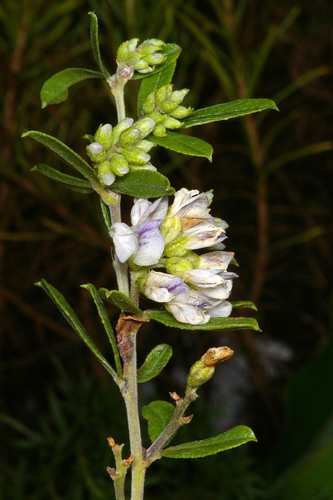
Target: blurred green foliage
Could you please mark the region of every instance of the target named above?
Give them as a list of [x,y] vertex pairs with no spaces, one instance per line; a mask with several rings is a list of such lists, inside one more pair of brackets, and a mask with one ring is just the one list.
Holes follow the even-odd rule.
[[[243,401],[243,415],[259,437],[259,444],[225,454],[214,463],[215,470],[213,477],[208,459],[182,464],[170,460],[154,465],[148,478],[147,497],[215,498],[217,490],[225,492],[225,499],[286,498],[302,499],[310,492],[313,499],[329,500],[333,495],[327,467],[332,459],[332,409],[329,404],[331,349],[328,311],[332,295],[331,186],[332,57],[331,22],[333,10],[332,2],[289,1],[209,0],[203,2],[124,0],[70,0],[2,1],[0,9],[0,100],[2,108],[0,186],[1,401],[5,440],[1,460],[2,477],[0,487],[8,499],[69,498],[100,498],[113,488],[103,471],[111,456],[105,440],[108,435],[123,436],[123,417],[116,397],[88,353],[58,316],[51,303],[32,284],[44,277],[62,291],[73,305],[102,350],[108,348],[99,332],[92,302],[78,283],[89,282],[112,289],[114,278],[108,257],[109,245],[97,200],[91,195],[76,194],[29,170],[36,162],[63,168],[53,156],[32,141],[19,140],[24,129],[37,129],[58,137],[84,156],[84,134],[94,132],[101,122],[113,122],[115,107],[100,82],[91,80],[70,90],[70,99],[61,105],[40,109],[39,92],[44,80],[68,66],[95,68],[89,41],[89,10],[94,10],[99,18],[102,55],[112,72],[118,44],[131,37],[157,37],[183,47],[177,70],[175,88],[191,88],[186,104],[198,108],[237,98],[264,97],[276,99],[281,112],[251,116],[202,128],[199,135],[214,146],[213,165],[201,158],[186,160],[165,152],[152,161],[171,177],[172,186],[215,190],[214,212],[229,222],[228,248],[235,250],[241,272],[233,296],[255,301],[259,309],[258,319],[264,336],[285,343],[294,353],[289,365],[277,362],[273,379],[266,370],[262,352],[252,334],[233,334],[231,340],[237,349],[245,353],[251,372],[251,392]],[[148,325],[139,342],[142,353],[158,343],[168,341],[183,363],[185,349],[188,368],[219,335],[176,334],[161,326],[154,333]],[[177,359],[154,389],[160,399],[180,384],[172,372],[180,365]],[[199,411],[186,431],[195,434],[202,424],[208,427],[217,424],[203,419],[204,412]],[[50,357],[57,356],[65,369],[59,373],[50,366]],[[135,98],[129,95],[129,114],[135,115]],[[19,435],[26,436],[18,449],[11,441]],[[207,388],[202,404],[214,398]],[[15,422],[23,427],[15,432],[9,425]],[[188,478],[196,477],[196,485],[188,484]],[[111,321],[116,321],[114,309],[110,309]]]

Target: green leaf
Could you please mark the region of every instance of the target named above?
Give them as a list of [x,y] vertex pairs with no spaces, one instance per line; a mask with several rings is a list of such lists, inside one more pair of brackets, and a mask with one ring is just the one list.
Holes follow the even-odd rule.
[[213,148],[210,144],[203,140],[198,138],[179,133],[168,132],[166,137],[156,137],[151,134],[148,138],[153,143],[182,154],[193,156],[204,157],[209,159],[209,161],[212,161]]
[[61,103],[66,100],[68,96],[68,89],[73,85],[84,80],[94,78],[103,78],[103,74],[89,69],[81,68],[68,68],[55,74],[43,84],[40,94],[43,109],[48,105]]
[[167,326],[187,330],[224,330],[247,329],[251,329],[257,331],[261,331],[255,318],[240,317],[212,318],[205,324],[197,325],[192,325],[185,323],[178,322],[171,313],[163,310],[148,310],[144,312],[149,318],[159,322]]
[[75,152],[66,145],[57,139],[51,136],[41,132],[37,131],[28,131],[24,133],[23,132],[22,137],[30,137],[49,149],[58,156],[66,163],[72,167],[76,170],[88,180],[93,187],[99,186],[98,180],[92,167],[82,158]]
[[64,173],[57,170],[47,165],[43,164],[38,164],[32,168],[32,171],[36,171],[52,179],[62,183],[69,187],[79,191],[83,193],[90,193],[92,190],[90,183],[83,179],[78,178]]
[[149,73],[135,73],[132,79],[138,79],[149,78],[159,72],[163,71],[167,66],[176,61],[180,54],[182,49],[176,44],[169,43],[165,45],[165,47],[159,53],[168,55],[165,62],[159,65],[157,65],[153,71]]
[[137,377],[138,383],[146,382],[157,376],[167,364],[169,360],[172,355],[172,349],[170,345],[165,344],[161,344],[153,348],[146,358],[144,362],[137,372]]
[[203,440],[190,442],[175,446],[170,447],[165,449],[160,452],[161,456],[169,458],[200,458],[215,454],[244,444],[250,441],[257,441],[257,440],[253,432],[249,427],[243,426],[237,426],[217,436]]
[[142,414],[145,419],[148,420],[148,429],[149,437],[153,443],[157,438],[163,431],[166,427],[170,421],[175,411],[175,407],[171,403],[163,401],[153,401],[149,405],[142,407]]
[[91,11],[91,12],[87,13],[91,16],[90,33],[90,38],[93,51],[95,58],[99,68],[106,79],[110,77],[110,75],[106,69],[103,62],[101,57],[99,44],[98,27],[98,19],[95,13]]
[[117,376],[114,370],[102,355],[92,340],[89,336],[86,330],[62,294],[45,280],[43,279],[39,282],[35,284],[41,287],[51,298],[65,319],[98,359],[104,367],[111,375],[114,379]]
[[118,375],[122,377],[122,369],[120,361],[119,353],[117,348],[117,344],[115,336],[104,304],[97,290],[93,284],[89,283],[81,285],[81,287],[89,291],[93,299],[97,309],[98,313],[103,325],[107,335],[114,354],[115,361]]
[[122,177],[118,177],[112,185],[112,190],[119,193],[131,196],[145,198],[153,198],[168,195],[172,195],[175,191],[170,185],[169,179],[156,171],[146,170],[133,170]]
[[103,217],[105,224],[108,230],[109,231],[110,231],[112,223],[111,219],[110,210],[108,206],[106,205],[102,199],[101,197],[100,199],[100,204]]
[[166,66],[160,71],[142,80],[139,91],[138,98],[137,109],[138,115],[140,115],[142,108],[143,103],[146,99],[150,93],[156,90],[162,86],[170,83],[175,70],[176,65],[176,61],[173,61],[172,63]]
[[252,309],[256,311],[258,310],[255,304],[251,301],[231,301],[233,308],[248,308]]
[[135,315],[139,317],[142,317],[144,313],[137,307],[135,305],[126,295],[119,291],[115,290],[110,291],[105,288],[101,288],[97,291],[103,299],[108,301],[115,305],[124,312],[130,313]]
[[219,121],[242,116],[270,109],[278,110],[276,104],[271,99],[240,99],[237,100],[200,109],[193,111],[188,117],[184,119],[184,123],[183,127],[187,128],[207,123]]

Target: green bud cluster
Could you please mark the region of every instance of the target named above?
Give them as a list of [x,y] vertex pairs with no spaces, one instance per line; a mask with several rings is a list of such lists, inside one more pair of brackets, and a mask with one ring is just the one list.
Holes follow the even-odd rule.
[[157,137],[164,137],[166,134],[166,129],[175,129],[179,128],[184,124],[180,121],[189,115],[193,110],[194,108],[181,106],[180,104],[188,93],[190,89],[184,89],[177,91],[172,91],[173,87],[171,84],[167,84],[150,93],[144,102],[142,108],[143,114],[153,119],[157,123],[152,133]]
[[140,73],[147,73],[153,71],[155,66],[164,62],[167,56],[158,52],[164,48],[165,43],[158,39],[148,39],[138,46],[139,38],[134,38],[121,44],[117,53],[117,62],[119,67],[130,65],[132,68]]
[[145,139],[153,130],[155,123],[150,117],[143,117],[133,124],[133,119],[127,118],[121,121],[114,129],[110,124],[100,125],[94,136],[90,138],[91,142],[87,147],[87,154],[97,167],[99,180],[104,184],[108,186],[114,182],[116,176],[123,176],[132,169],[145,168],[155,168],[149,163],[150,157],[148,153],[155,144]]

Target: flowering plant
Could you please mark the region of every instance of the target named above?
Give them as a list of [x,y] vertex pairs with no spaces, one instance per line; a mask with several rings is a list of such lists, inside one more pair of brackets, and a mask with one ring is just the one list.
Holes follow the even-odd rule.
[[[197,397],[197,389],[212,377],[216,364],[229,359],[234,352],[226,346],[211,348],[190,368],[183,397],[171,391],[172,402],[153,401],[142,409],[142,415],[148,422],[148,432],[152,444],[143,448],[138,403],[138,383],[144,383],[158,375],[172,356],[172,348],[166,344],[157,345],[149,354],[141,367],[137,368],[136,341],[140,326],[153,320],[174,328],[194,330],[209,330],[260,329],[254,318],[230,317],[232,310],[238,306],[256,308],[251,302],[229,302],[235,273],[227,269],[233,262],[233,253],[225,250],[223,242],[226,237],[227,223],[211,214],[212,192],[202,193],[184,188],[175,192],[169,181],[151,162],[150,150],[157,145],[184,154],[201,156],[211,160],[212,148],[207,142],[189,135],[170,131],[235,117],[276,107],[272,100],[264,99],[245,99],[197,110],[181,105],[189,89],[174,90],[171,82],[181,48],[174,44],[167,44],[154,38],[139,44],[137,37],[125,42],[118,48],[116,73],[110,75],[101,58],[98,40],[98,20],[91,12],[91,42],[99,71],[81,68],[71,68],[59,72],[46,82],[41,91],[42,107],[64,101],[71,86],[87,78],[105,79],[115,100],[117,112],[117,124],[101,124],[95,134],[84,136],[89,141],[86,160],[56,138],[38,131],[27,131],[22,136],[32,138],[48,148],[79,173],[81,177],[66,174],[46,165],[37,165],[33,169],[82,193],[95,191],[100,198],[102,212],[112,243],[112,259],[119,290],[97,289],[91,283],[82,285],[91,295],[113,350],[114,366],[106,359],[93,342],[85,328],[61,293],[43,279],[38,283],[49,295],[65,318],[102,364],[118,386],[124,399],[127,412],[131,455],[125,460],[122,456],[123,444],[117,444],[114,438],[107,438],[115,459],[115,466],[107,469],[114,483],[116,500],[125,500],[124,486],[126,473],[131,467],[132,475],[131,500],[143,499],[145,472],[152,462],[163,457],[176,458],[194,458],[208,456],[256,440],[252,429],[240,425],[212,438],[171,446],[170,442],[181,426],[192,420],[184,413]],[[142,78],[138,98],[138,117],[134,119],[126,115],[124,87],[130,80]],[[122,221],[120,201],[123,194],[134,198],[129,225]],[[110,302],[121,311],[114,335],[104,302]],[[152,308],[147,310],[140,309],[140,299],[142,295],[151,300]]]

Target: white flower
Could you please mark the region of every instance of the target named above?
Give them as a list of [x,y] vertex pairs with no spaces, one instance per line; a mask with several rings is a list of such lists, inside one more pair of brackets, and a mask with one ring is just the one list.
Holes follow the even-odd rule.
[[180,218],[182,222],[182,226],[184,230],[188,229],[193,226],[205,220],[214,220],[212,216],[209,213],[208,207],[212,201],[213,195],[212,193],[201,193],[197,190],[189,190],[182,188],[181,190],[177,191],[174,197],[174,201],[170,208],[170,217],[174,217],[176,216]]
[[201,222],[183,231],[182,236],[186,236],[188,239],[184,245],[185,248],[189,250],[211,247],[223,241],[226,237],[224,230],[213,223]]
[[199,256],[200,259],[199,266],[200,269],[216,269],[220,271],[226,271],[227,268],[234,256],[234,252],[216,251],[212,251]]
[[131,212],[131,216],[132,228],[124,223],[116,223],[111,226],[110,234],[113,239],[117,256],[121,262],[125,262],[130,258],[135,265],[142,266],[149,266],[157,264],[163,253],[165,244],[164,239],[159,229],[161,221],[165,218],[167,210],[167,198],[159,198],[152,203],[145,199],[140,199],[136,200]]
[[144,294],[149,298],[157,302],[164,303],[170,302],[177,296],[181,296],[188,297],[190,290],[188,285],[186,285],[181,277],[165,273],[153,271],[150,271],[145,282],[144,287]]
[[116,223],[112,225],[110,232],[115,248],[116,254],[120,262],[124,263],[137,251],[138,247],[138,240],[136,235],[128,225],[124,223]]

